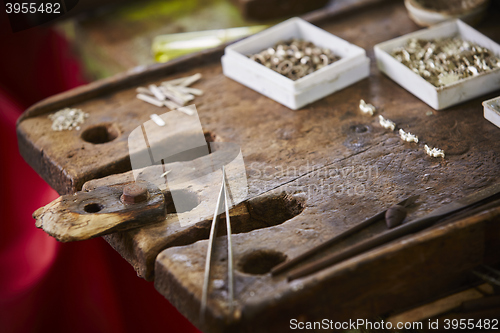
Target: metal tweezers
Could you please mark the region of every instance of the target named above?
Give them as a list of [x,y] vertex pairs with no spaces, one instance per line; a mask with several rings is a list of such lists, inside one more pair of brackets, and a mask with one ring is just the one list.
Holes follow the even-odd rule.
[[214,245],[215,235],[217,228],[217,223],[218,213],[221,203],[222,196],[224,196],[224,203],[226,219],[227,235],[228,261],[228,299],[230,313],[234,312],[233,311],[234,288],[233,271],[233,256],[232,252],[231,229],[229,212],[228,201],[228,196],[226,186],[225,170],[223,165],[222,170],[222,183],[218,198],[212,222],[206,259],[202,295],[200,313],[201,320],[203,321],[206,310],[209,285],[211,259]]

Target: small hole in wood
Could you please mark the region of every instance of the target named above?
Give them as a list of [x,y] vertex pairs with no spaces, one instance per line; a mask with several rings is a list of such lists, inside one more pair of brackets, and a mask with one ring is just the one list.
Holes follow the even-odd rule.
[[270,272],[272,268],[285,261],[287,257],[286,255],[280,252],[272,250],[257,250],[244,256],[240,261],[238,265],[238,269],[242,272],[249,274],[257,275],[261,275],[266,274]]
[[350,127],[350,131],[354,133],[364,133],[368,131],[368,127],[366,125],[360,124],[356,124],[358,125],[353,125]]
[[[302,213],[305,208],[305,201],[303,198],[299,198],[285,192],[280,192],[282,193],[259,197],[249,200],[247,206],[252,220],[263,222],[264,226],[261,227],[267,227],[281,224],[289,220]],[[257,229],[256,227],[251,229]]]
[[[295,197],[285,192],[281,192],[252,199],[231,208],[230,212],[232,233],[235,234],[245,233],[259,229],[266,228],[284,223],[289,220],[302,213],[305,208],[305,198]],[[184,232],[180,233],[177,242],[178,245],[185,245],[190,244],[202,239],[208,239],[209,237],[212,220],[211,216],[210,218],[197,224],[197,227],[188,229]],[[225,212],[219,215],[219,220],[216,237],[227,235]],[[167,208],[167,214],[175,213],[175,207],[173,204],[171,194],[167,193],[165,197]],[[193,208],[197,206],[201,202],[195,193],[184,190],[193,196],[192,204],[197,203]]]
[[120,135],[118,128],[112,124],[100,124],[102,125],[97,125],[89,128],[84,131],[81,135],[82,140],[94,144],[103,144],[114,140]]
[[84,211],[88,213],[95,213],[99,212],[103,208],[100,204],[96,203],[90,203],[84,206]]

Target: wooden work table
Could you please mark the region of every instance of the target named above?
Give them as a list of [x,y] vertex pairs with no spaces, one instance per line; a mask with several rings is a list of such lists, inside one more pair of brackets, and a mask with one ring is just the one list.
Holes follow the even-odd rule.
[[[194,86],[205,91],[195,102],[204,131],[215,141],[236,143],[241,147],[246,167],[249,199],[230,214],[247,216],[234,221],[233,249],[235,258],[236,312],[234,319],[228,312],[225,288],[215,289],[210,294],[206,322],[201,322],[198,317],[210,220],[180,228],[173,213],[164,222],[110,234],[104,237],[146,280],[153,280],[157,289],[199,328],[210,332],[233,331],[284,331],[292,317],[307,320],[365,318],[390,315],[448,294],[475,283],[470,271],[482,264],[495,264],[500,261],[500,207],[495,204],[386,245],[302,279],[287,283],[286,275],[273,277],[268,273],[274,264],[296,256],[410,195],[421,195],[410,209],[407,221],[420,217],[439,207],[499,181],[500,161],[499,129],[483,118],[481,101],[497,96],[498,92],[437,112],[382,74],[376,67],[373,48],[376,44],[419,29],[409,18],[402,1],[360,1],[355,5],[309,14],[306,19],[337,36],[366,49],[371,61],[370,77],[299,110],[293,111],[225,77],[220,63],[223,47],[143,69],[127,72],[51,98],[30,108],[18,122],[18,134],[21,153],[34,169],[61,194],[132,181],[127,146],[128,133],[159,110],[135,98],[135,87],[201,72],[204,78]],[[82,131],[104,125],[119,132],[117,139],[101,144],[86,143],[77,131],[52,132],[47,114],[66,106],[81,108],[91,114]],[[378,112],[419,137],[420,143],[403,143],[397,133],[382,129],[377,118],[361,114],[357,106],[361,98],[377,106]],[[320,254],[330,253],[383,232],[386,226],[380,222]],[[499,9],[490,12],[477,30],[500,43]],[[211,278],[226,281],[225,235],[217,241],[216,264]],[[446,151],[446,159],[428,157],[423,151],[424,142]]]

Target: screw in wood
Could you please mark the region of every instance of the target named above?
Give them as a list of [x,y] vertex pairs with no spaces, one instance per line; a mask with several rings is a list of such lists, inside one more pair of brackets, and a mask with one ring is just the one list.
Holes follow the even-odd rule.
[[123,193],[120,199],[123,203],[128,204],[133,204],[141,202],[146,201],[148,197],[148,192],[146,186],[137,183],[133,183],[133,184],[128,185],[123,188]]

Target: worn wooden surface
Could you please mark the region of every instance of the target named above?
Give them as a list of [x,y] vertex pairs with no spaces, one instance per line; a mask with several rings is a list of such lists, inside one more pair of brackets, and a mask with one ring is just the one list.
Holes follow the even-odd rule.
[[[37,210],[33,215],[36,220],[36,225],[60,241],[76,241],[146,226],[175,218],[177,224],[192,225],[205,220],[212,216],[221,179],[221,167],[225,165],[227,183],[232,189],[229,201],[230,207],[238,205],[247,199],[247,187],[244,164],[239,147],[234,144],[223,142],[211,142],[207,145],[188,150],[186,154],[173,156],[193,157],[193,159],[149,166],[116,176],[97,179],[86,183],[81,191],[63,196],[48,205]],[[120,199],[124,186],[136,181],[148,185],[148,197],[146,201],[131,205],[123,203]],[[173,137],[178,141],[177,133],[167,126],[161,127],[155,125],[158,131],[150,131],[148,138],[151,145],[157,137],[160,144],[167,145]],[[173,111],[170,115],[190,117],[178,111]],[[200,132],[201,139],[204,143],[205,136]],[[142,149],[137,147],[136,154]]]
[[60,197],[46,206],[37,210],[32,216],[37,220],[36,226],[42,229],[50,235],[63,242],[80,240],[84,240],[121,230],[125,230],[140,227],[146,223],[154,223],[164,220],[166,211],[165,198],[162,192],[153,184],[146,185],[148,190],[148,197],[146,201],[132,205],[123,204],[120,200],[124,184],[115,187],[105,186],[96,189],[93,193],[80,192],[76,195],[66,195]]
[[[204,130],[226,142],[234,142],[240,146],[245,160],[249,189],[248,200],[232,212],[233,216],[247,216],[233,226],[241,232],[233,236],[236,271],[236,321],[229,325],[225,286],[210,292],[207,319],[203,325],[198,318],[205,255],[210,219],[183,229],[173,218],[147,227],[107,235],[106,239],[147,279],[155,278],[155,287],[196,325],[206,331],[282,331],[288,327],[290,318],[315,319],[342,319],[368,317],[407,307],[464,284],[468,277],[463,274],[480,263],[498,261],[500,231],[498,225],[500,210],[493,207],[487,212],[405,238],[305,278],[287,284],[285,275],[273,278],[267,272],[272,265],[295,256],[410,195],[419,194],[420,198],[407,217],[407,221],[424,215],[433,209],[499,181],[499,129],[483,118],[481,101],[496,96],[497,92],[438,113],[380,73],[375,66],[372,45],[418,29],[409,19],[401,1],[387,1],[363,10],[325,17],[311,15],[322,28],[366,49],[372,61],[371,74],[369,78],[297,111],[293,111],[223,76],[219,61],[220,49],[200,58],[195,56],[146,72],[107,81],[99,89],[85,88],[52,99],[30,110],[19,123],[18,130],[21,152],[42,176],[63,194],[81,187],[85,181],[127,169],[126,137],[128,132],[159,110],[135,99],[134,86],[201,72],[205,78],[195,86],[207,92],[195,101]],[[78,132],[51,133],[47,113],[70,104],[92,114],[82,130],[103,123],[116,125],[121,135],[112,142],[96,146],[82,141]],[[377,118],[361,115],[357,106],[361,98],[377,106],[381,114],[420,137],[420,144],[403,143],[396,133],[380,128]],[[498,11],[490,11],[488,20],[477,29],[499,43]],[[328,253],[386,230],[382,222],[329,249]],[[220,238],[213,278],[225,281],[224,239]],[[432,159],[422,151],[425,143],[446,150],[446,159]],[[89,184],[87,189],[116,182],[127,175],[115,175]]]
[[[20,151],[25,160],[60,194],[68,194],[80,190],[85,182],[89,180],[131,170],[127,139],[131,131],[148,120],[151,114],[168,110],[157,108],[135,98],[135,87],[146,84],[145,80],[158,78],[170,73],[177,73],[196,66],[204,67],[205,63],[219,60],[221,50],[202,56],[191,56],[184,60],[175,60],[167,65],[160,64],[122,74],[86,85],[49,98],[33,106],[19,118],[17,130]],[[50,129],[51,121],[46,114],[68,106],[78,107],[91,115],[81,126],[81,131],[70,131],[54,132]],[[105,137],[100,135],[101,129],[114,135]],[[195,86],[205,90],[206,81]],[[83,138],[93,137],[95,144]],[[157,84],[163,80],[156,80]]]
[[[288,283],[285,277],[272,278],[269,274],[251,274],[243,268],[250,254],[265,251],[264,258],[273,258],[291,253],[304,246],[300,243],[292,247],[283,239],[298,237],[306,244],[313,244],[312,237],[304,239],[314,233],[304,227],[293,230],[288,226],[294,221],[301,222],[299,217],[282,226],[279,231],[274,227],[233,237],[234,256],[237,268],[235,278],[237,294],[237,305],[236,320],[228,325],[228,313],[225,288],[213,288],[209,300],[209,318],[203,323],[198,319],[199,300],[201,293],[200,283],[203,279],[203,254],[206,250],[207,241],[198,242],[190,246],[170,248],[162,252],[157,258],[155,287],[169,299],[173,299],[177,308],[204,331],[217,332],[268,332],[286,330],[292,318],[298,318],[305,321],[315,321],[325,318],[338,321],[361,318],[371,318],[433,298],[447,290],[452,290],[470,281],[465,273],[484,261],[484,239],[489,225],[498,223],[500,208],[487,213],[487,224],[484,215],[463,220],[454,224],[439,227],[382,247],[302,279]],[[220,239],[214,279],[225,280],[225,239]],[[274,241],[279,235],[280,241]]]

